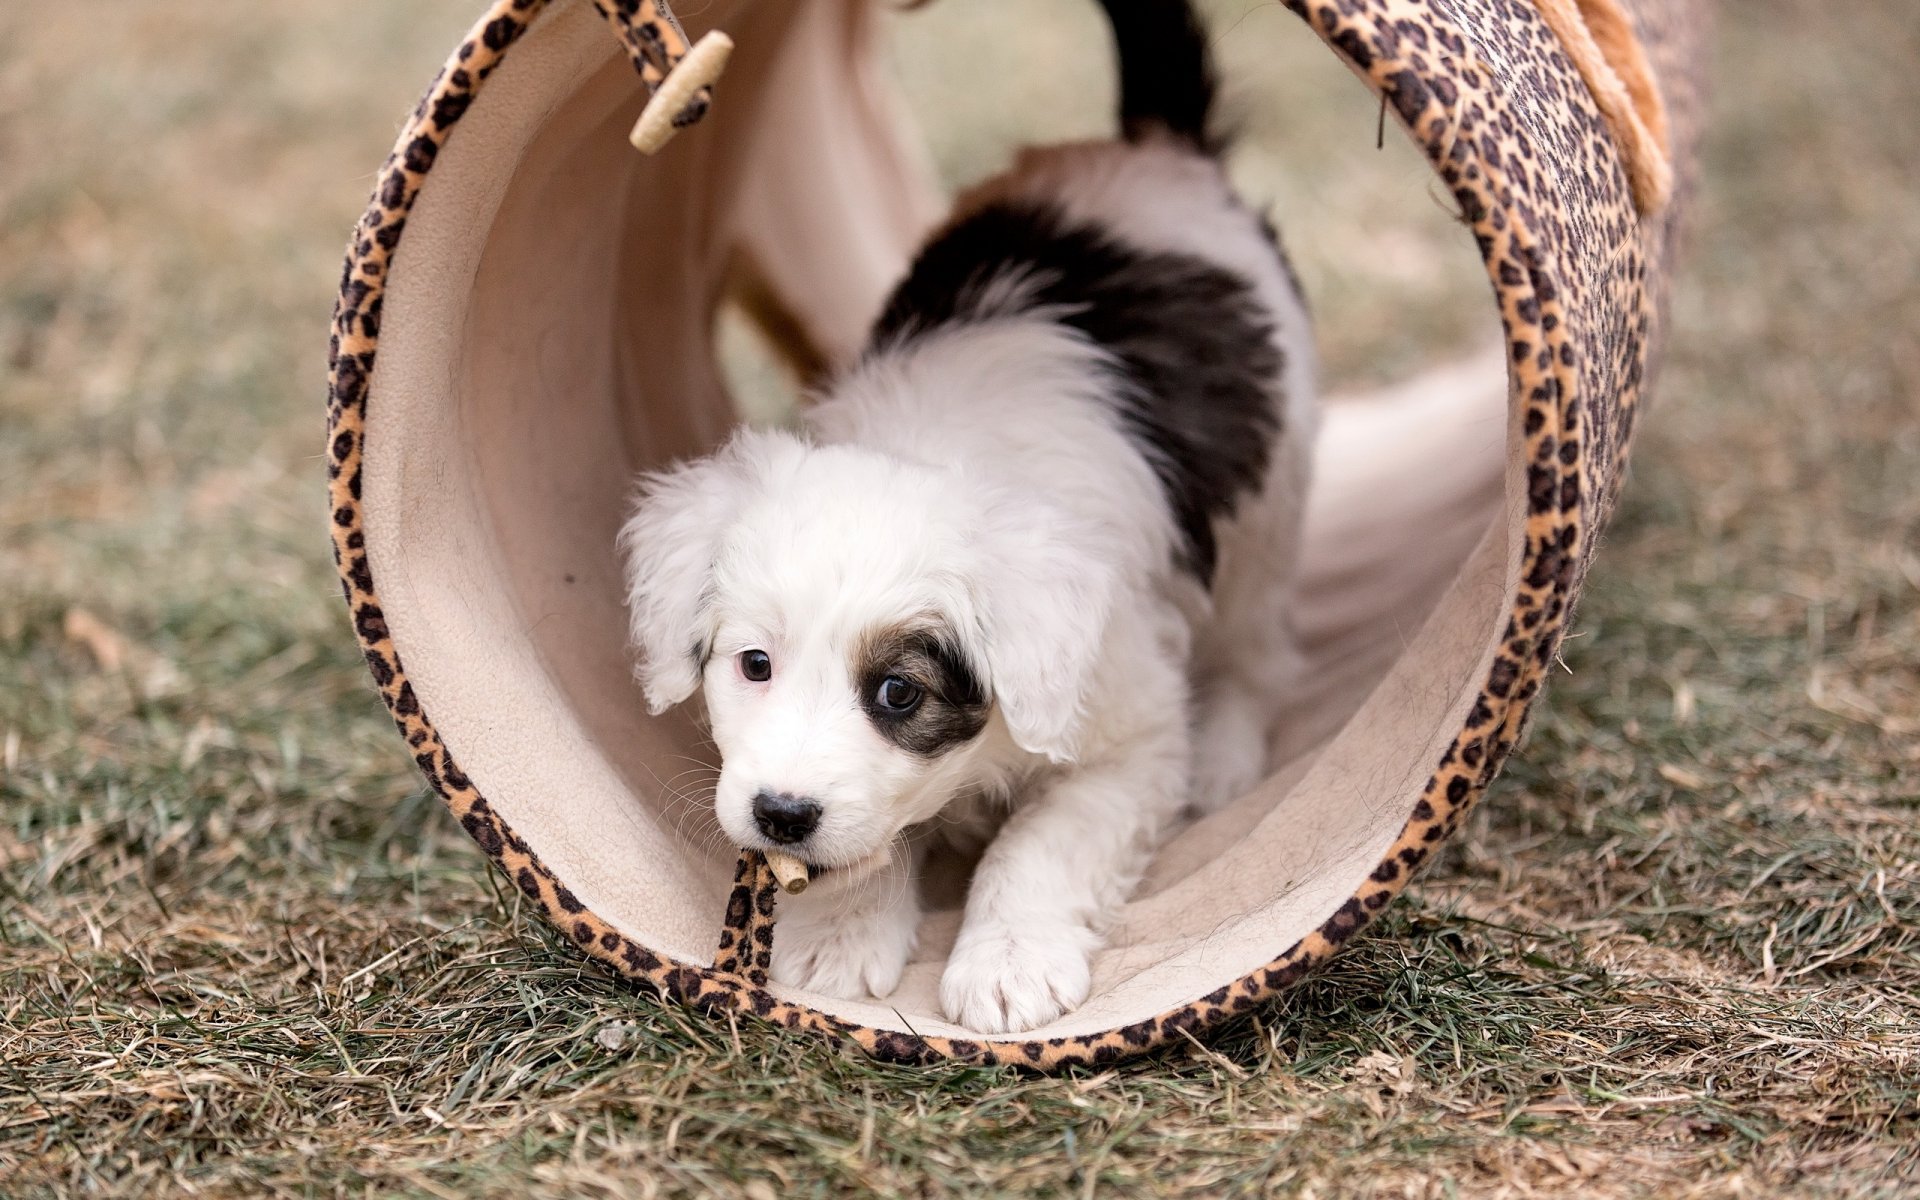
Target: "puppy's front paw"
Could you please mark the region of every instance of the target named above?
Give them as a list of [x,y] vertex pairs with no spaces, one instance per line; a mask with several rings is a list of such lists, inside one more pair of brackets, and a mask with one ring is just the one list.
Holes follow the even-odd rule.
[[1084,1001],[1090,989],[1090,958],[1096,943],[1090,931],[1074,925],[1039,926],[1019,929],[1003,926],[980,932],[963,930],[943,976],[940,996],[948,1018],[969,1029],[989,1033],[1019,1032],[1043,1025]]
[[770,973],[773,980],[827,995],[845,998],[885,997],[896,988],[915,943],[918,920],[917,910],[909,904],[841,915],[830,911],[784,918],[776,926]]

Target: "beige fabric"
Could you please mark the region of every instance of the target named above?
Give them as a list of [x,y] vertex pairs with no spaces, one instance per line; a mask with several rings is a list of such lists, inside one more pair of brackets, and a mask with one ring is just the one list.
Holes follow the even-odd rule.
[[[478,789],[585,905],[649,947],[694,962],[710,962],[735,850],[706,837],[696,806],[675,802],[674,782],[701,760],[699,738],[684,716],[649,719],[628,674],[614,537],[634,470],[711,446],[731,420],[710,353],[710,311],[741,248],[830,356],[848,354],[919,235],[937,216],[918,153],[903,142],[862,52],[863,0],[714,6],[700,18],[728,28],[739,48],[708,120],[649,160],[624,140],[641,100],[628,67],[587,5],[555,5],[523,39],[447,143],[415,209],[392,279],[365,441],[366,547],[399,655],[425,711]],[[1328,412],[1309,517],[1303,618],[1312,670],[1298,701],[1292,763],[1255,793],[1175,838],[1097,962],[1094,998],[1042,1035],[1097,1031],[1144,1018],[1267,963],[1349,897],[1401,828],[1411,803],[1464,718],[1503,623],[1525,498],[1501,493],[1511,455],[1504,369],[1497,355]],[[944,1033],[934,989],[957,916],[930,915],[920,958],[886,1005],[801,997],[821,1008],[873,1026]]]

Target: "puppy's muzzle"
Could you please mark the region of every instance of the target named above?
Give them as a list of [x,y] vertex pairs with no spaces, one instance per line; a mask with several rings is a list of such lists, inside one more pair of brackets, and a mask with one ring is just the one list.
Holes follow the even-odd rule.
[[755,824],[762,834],[776,844],[791,845],[802,841],[811,835],[819,825],[823,806],[811,798],[761,790],[753,799],[753,813]]

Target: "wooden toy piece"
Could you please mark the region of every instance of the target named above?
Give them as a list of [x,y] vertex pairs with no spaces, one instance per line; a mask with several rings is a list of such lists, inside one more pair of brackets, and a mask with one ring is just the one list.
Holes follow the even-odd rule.
[[810,882],[811,869],[806,863],[792,856],[776,851],[766,851],[765,857],[783,891],[791,895],[798,895],[806,890]]
[[629,141],[637,150],[650,155],[656,153],[683,127],[694,123],[704,116],[710,101],[710,89],[724,70],[735,43],[724,32],[713,30],[705,34],[667,74],[651,97],[630,133]]

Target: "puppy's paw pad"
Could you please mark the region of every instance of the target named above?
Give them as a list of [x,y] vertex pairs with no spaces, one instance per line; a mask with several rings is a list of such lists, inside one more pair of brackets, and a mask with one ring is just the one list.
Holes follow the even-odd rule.
[[888,912],[831,920],[782,922],[776,927],[770,973],[773,980],[825,995],[851,999],[869,996],[882,999],[896,989],[915,942],[916,914]]
[[1094,938],[1083,928],[1019,931],[1005,929],[978,935],[963,933],[943,976],[940,995],[947,1017],[968,1029],[988,1033],[1020,1032],[1043,1025],[1085,1001],[1090,989],[1090,960]]

